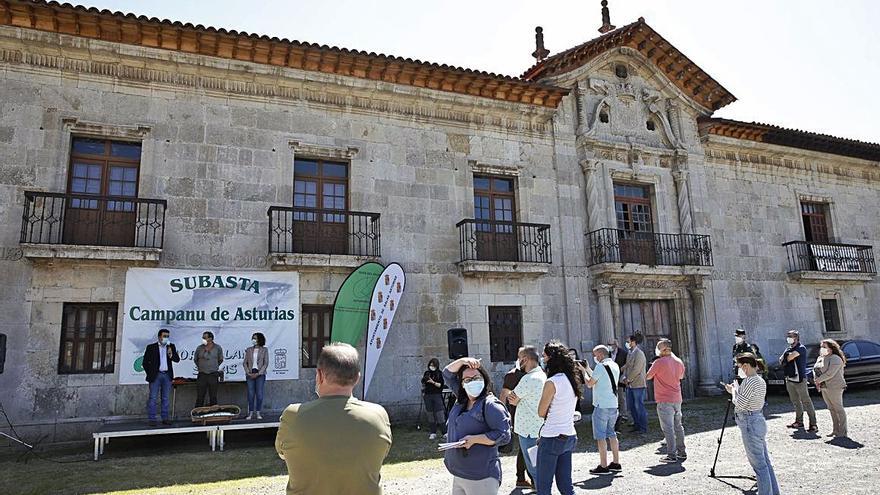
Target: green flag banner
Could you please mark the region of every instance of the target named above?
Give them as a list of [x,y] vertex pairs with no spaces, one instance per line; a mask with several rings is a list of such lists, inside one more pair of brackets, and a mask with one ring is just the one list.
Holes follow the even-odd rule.
[[362,265],[349,275],[343,283],[338,291],[334,305],[331,333],[331,342],[344,342],[356,347],[367,327],[373,290],[384,269],[380,263],[369,262]]

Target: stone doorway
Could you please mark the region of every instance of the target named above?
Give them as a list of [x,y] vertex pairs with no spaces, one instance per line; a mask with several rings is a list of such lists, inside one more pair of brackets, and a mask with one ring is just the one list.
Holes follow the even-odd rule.
[[[681,347],[674,330],[676,326],[676,322],[673,299],[645,300],[622,299],[619,301],[620,307],[620,326],[622,334],[625,338],[638,331],[644,335],[644,341],[641,346],[646,356],[649,368],[654,355],[654,349],[661,338],[670,338],[678,355]],[[647,391],[647,400],[654,401],[653,382],[648,380]]]

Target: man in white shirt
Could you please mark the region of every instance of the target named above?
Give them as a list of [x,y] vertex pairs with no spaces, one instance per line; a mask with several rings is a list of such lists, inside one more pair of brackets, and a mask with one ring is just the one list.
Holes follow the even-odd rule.
[[[619,392],[617,387],[620,377],[620,371],[618,366],[609,356],[608,348],[603,345],[598,345],[593,350],[593,355],[596,365],[586,383],[592,390],[594,410],[592,416],[593,434],[598,446],[600,461],[600,465],[589,471],[593,474],[608,474],[621,471],[621,466],[619,462],[619,444],[614,427],[618,416],[618,405],[617,396]],[[607,453],[609,443],[612,451],[612,463],[607,463]]]
[[544,384],[547,379],[546,375],[539,365],[539,355],[534,346],[525,346],[519,349],[518,357],[520,362],[520,368],[526,373],[508,397],[508,402],[516,407],[514,426],[514,431],[519,437],[520,447],[524,454],[524,458],[529,475],[533,480],[537,480],[537,468],[532,463],[527,450],[537,444],[541,427],[545,421],[538,415],[538,407],[543,391]]

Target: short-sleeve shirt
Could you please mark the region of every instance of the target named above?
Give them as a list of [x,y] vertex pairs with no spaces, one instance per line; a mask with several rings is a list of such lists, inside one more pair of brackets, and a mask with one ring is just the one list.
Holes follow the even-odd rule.
[[654,384],[654,391],[655,401],[659,403],[678,403],[682,402],[682,397],[680,381],[683,379],[685,372],[685,367],[682,361],[677,357],[673,355],[661,357],[653,362],[648,374],[652,376]]
[[608,373],[603,369],[603,366],[607,367],[611,372],[615,383],[619,382],[620,372],[619,366],[610,358],[606,358],[601,363],[597,364],[592,373],[592,377],[596,379],[596,383],[592,388],[593,406],[599,408],[618,408],[618,402],[617,397],[614,393],[612,383],[609,379]]
[[289,474],[287,495],[330,495],[354,493],[368,495],[382,495],[380,470],[393,442],[389,418],[382,406],[347,396],[327,396],[307,403],[291,405],[283,412],[275,443],[277,452],[284,455]]
[[538,416],[538,407],[543,391],[544,384],[547,379],[546,374],[537,366],[522,377],[513,392],[520,398],[515,415],[514,432],[519,435],[533,438],[537,438],[544,420]]

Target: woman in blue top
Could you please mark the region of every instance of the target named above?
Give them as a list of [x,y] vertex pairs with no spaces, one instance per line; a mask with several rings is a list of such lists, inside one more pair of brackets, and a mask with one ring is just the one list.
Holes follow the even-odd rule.
[[494,495],[498,493],[501,481],[501,467],[497,445],[507,444],[511,438],[510,417],[506,409],[493,394],[490,376],[481,366],[479,360],[472,358],[461,358],[447,365],[443,372],[443,379],[456,396],[456,402],[449,414],[447,425],[448,442],[465,441],[461,447],[447,450],[444,455],[444,463],[453,477],[452,495]]

